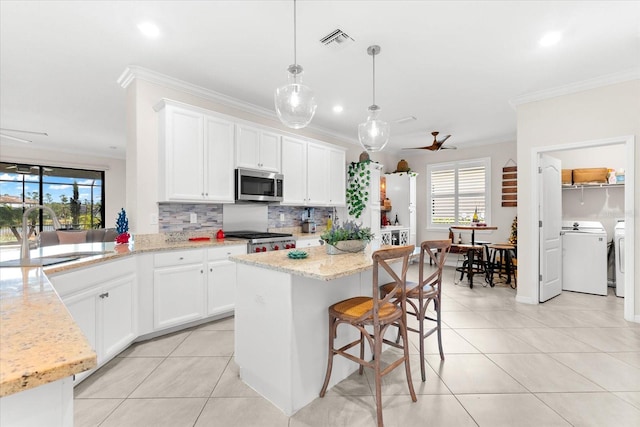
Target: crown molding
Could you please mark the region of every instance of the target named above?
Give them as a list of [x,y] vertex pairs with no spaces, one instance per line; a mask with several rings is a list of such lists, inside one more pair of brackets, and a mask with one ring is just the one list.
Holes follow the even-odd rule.
[[[121,87],[126,89],[133,81],[137,79],[142,80],[196,96],[264,118],[280,122],[274,111],[248,103],[218,92],[169,76],[138,66],[131,65],[126,68],[117,80]],[[354,139],[338,133],[326,128],[314,126],[308,126],[305,128],[340,141],[352,144],[359,144]],[[299,136],[303,135],[292,134]]]
[[596,88],[632,80],[640,79],[640,68],[636,68],[616,73],[585,80],[554,88],[538,91],[512,98],[509,102],[513,109],[522,104],[539,101],[551,98],[575,93]]

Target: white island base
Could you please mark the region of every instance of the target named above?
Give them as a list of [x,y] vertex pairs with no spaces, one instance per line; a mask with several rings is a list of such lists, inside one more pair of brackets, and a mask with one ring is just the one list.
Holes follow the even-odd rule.
[[[285,266],[274,270],[267,266],[249,265],[248,261],[263,260],[277,256],[270,253],[245,255],[234,257],[237,262],[237,293],[235,313],[235,361],[239,365],[241,379],[289,416],[319,397],[326,370],[328,349],[328,307],[338,301],[359,295],[371,295],[372,283],[371,252],[331,256],[324,254],[324,248],[311,248],[309,259],[296,261],[300,264],[290,264],[301,271],[288,270]],[[342,357],[335,357],[329,388],[352,374],[360,366]],[[354,327],[340,326],[335,346],[340,346],[358,338],[359,334]],[[320,272],[326,269],[334,273],[323,273],[318,277],[307,277],[305,266]],[[338,269],[344,261],[350,265],[347,271]],[[285,251],[278,251],[288,264]],[[380,271],[381,277],[387,277],[386,272]]]

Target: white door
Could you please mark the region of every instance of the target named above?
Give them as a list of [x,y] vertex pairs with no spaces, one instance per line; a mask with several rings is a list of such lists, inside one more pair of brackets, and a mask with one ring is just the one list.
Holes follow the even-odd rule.
[[562,290],[562,246],[561,242],[562,212],[561,161],[541,152],[539,160],[539,198],[540,202],[539,211],[539,240],[540,244],[539,265],[539,301],[544,302],[560,294]]

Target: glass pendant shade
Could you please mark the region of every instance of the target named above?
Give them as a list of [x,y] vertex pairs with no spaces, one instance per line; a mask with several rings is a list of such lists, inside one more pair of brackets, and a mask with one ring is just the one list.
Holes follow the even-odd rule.
[[368,110],[369,114],[366,122],[358,124],[358,138],[360,143],[365,150],[369,152],[373,152],[382,151],[388,142],[390,134],[390,126],[388,123],[377,118],[380,112],[380,108],[376,105],[371,105]]
[[380,151],[385,147],[388,142],[390,133],[390,124],[377,118],[380,113],[380,107],[375,102],[375,56],[379,54],[381,49],[379,45],[373,45],[368,47],[367,52],[373,58],[373,103],[369,107],[367,121],[358,125],[358,139],[363,148],[368,152],[375,152]]
[[275,107],[277,115],[283,124],[290,128],[297,129],[303,128],[310,123],[315,113],[317,105],[313,91],[307,86],[302,83],[302,78],[303,70],[301,66],[294,64],[288,68],[289,75],[288,80],[288,84],[277,88],[275,91]]

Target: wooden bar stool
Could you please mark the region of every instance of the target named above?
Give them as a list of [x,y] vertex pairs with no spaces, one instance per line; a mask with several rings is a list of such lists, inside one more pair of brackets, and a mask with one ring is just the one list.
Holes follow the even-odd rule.
[[[404,362],[408,386],[412,401],[417,401],[411,378],[406,323],[406,276],[414,245],[381,249],[373,253],[373,278],[372,297],[360,296],[347,299],[329,306],[329,352],[325,380],[319,395],[324,398],[331,374],[334,355],[340,355],[360,364],[359,372],[361,375],[365,366],[374,369],[375,378],[377,425],[383,427],[381,382],[382,377]],[[337,334],[337,327],[341,324],[351,325],[359,330],[360,338],[339,348],[334,348],[334,340]],[[382,343],[403,349],[403,355],[383,369],[381,365]],[[379,293],[379,267],[383,268],[395,281],[391,284],[393,292],[380,299]],[[384,338],[384,335],[390,325],[399,325],[402,345]],[[396,274],[386,261],[402,257],[402,267],[400,275]],[[373,361],[365,360],[364,352],[365,339],[373,353]],[[360,348],[359,358],[346,351],[359,344]],[[397,301],[391,301],[394,295],[398,296]]]
[[[424,340],[435,332],[437,333],[438,344],[441,360],[445,359],[443,350],[441,334],[441,293],[444,265],[451,246],[451,240],[437,240],[433,241],[425,241],[421,243],[419,274],[419,283],[407,282],[407,303],[409,307],[406,314],[415,316],[418,322],[418,329],[407,326],[407,330],[418,333],[420,337],[420,357],[422,381],[426,381],[425,364]],[[437,269],[426,278],[424,270],[426,256],[430,257],[430,264],[435,263]],[[391,283],[381,287],[381,294],[386,295],[394,291]],[[436,314],[435,318],[427,316],[427,308],[432,300]],[[434,326],[425,331],[425,321],[434,322]]]
[[[501,277],[503,273],[507,275],[506,283],[515,289],[517,285],[517,279],[515,273],[515,267],[512,254],[515,253],[516,248],[514,245],[507,243],[499,243],[495,244],[489,244],[487,247],[489,253],[488,256],[488,263],[489,269],[490,285],[494,287],[494,274],[498,273],[498,277]],[[512,274],[513,276],[513,283],[512,280]]]

